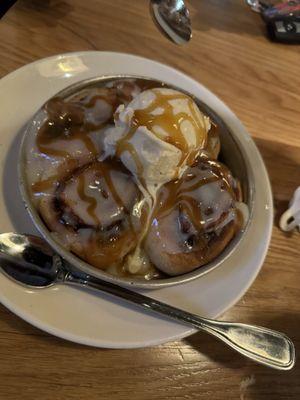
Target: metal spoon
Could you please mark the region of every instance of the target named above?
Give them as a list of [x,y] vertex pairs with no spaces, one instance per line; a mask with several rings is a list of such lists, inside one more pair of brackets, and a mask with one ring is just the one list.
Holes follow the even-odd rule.
[[289,370],[295,365],[295,350],[292,341],[284,334],[265,328],[243,324],[219,321],[204,318],[179,309],[122,287],[73,270],[43,239],[35,236],[10,233],[2,233],[0,237],[0,269],[7,275],[23,285],[39,288],[48,287],[55,284],[68,284],[74,286],[87,287],[102,291],[136,304],[149,311],[154,311],[213,335],[243,355],[257,362],[276,369]]
[[191,24],[189,16],[189,12],[183,0],[151,0],[150,5],[151,13],[154,21],[157,25],[160,30],[171,40],[177,44],[184,44],[188,42],[192,37],[192,33]]

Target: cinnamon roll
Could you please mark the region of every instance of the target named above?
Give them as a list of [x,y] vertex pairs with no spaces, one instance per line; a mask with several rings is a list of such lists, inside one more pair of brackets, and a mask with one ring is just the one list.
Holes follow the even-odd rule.
[[44,196],[40,201],[38,209],[49,229],[56,233],[56,237],[69,249],[84,260],[96,267],[106,269],[113,264],[120,264],[126,255],[135,248],[137,241],[137,235],[140,229],[140,222],[132,213],[133,207],[141,199],[141,193],[124,167],[119,163],[114,161],[106,162],[99,162],[95,161],[75,169],[58,180],[56,189],[51,196]]
[[242,221],[241,215],[236,206],[236,202],[242,199],[239,185],[226,166],[216,161],[199,159],[194,166],[188,169],[180,179],[167,183],[158,191],[157,204],[152,216],[152,221],[144,245],[147,255],[157,268],[168,275],[177,275],[189,272],[211,261],[221,253],[241,227]]

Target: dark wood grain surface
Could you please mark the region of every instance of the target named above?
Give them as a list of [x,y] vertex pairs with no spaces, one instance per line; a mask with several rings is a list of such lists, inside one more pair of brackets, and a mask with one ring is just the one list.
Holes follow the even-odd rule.
[[[82,50],[108,50],[132,53],[163,62],[181,70],[207,86],[231,107],[248,129],[262,153],[272,181],[275,205],[275,218],[271,246],[262,270],[252,287],[238,304],[225,314],[223,318],[268,326],[286,332],[293,340],[300,353],[300,233],[284,234],[278,228],[278,216],[286,207],[293,192],[300,182],[300,47],[272,43],[265,37],[263,24],[258,15],[251,12],[242,0],[193,0],[189,1],[194,31],[193,41],[185,47],[177,47],[161,36],[152,22],[148,10],[148,0],[101,0],[19,0],[0,21],[0,77],[34,60],[58,53]],[[300,363],[292,371],[283,373],[258,366],[234,353],[212,338],[200,333],[183,340],[151,348],[132,350],[104,350],[85,347],[58,339],[34,328],[0,306],[0,400],[135,399],[204,399],[219,400],[248,399],[263,400],[300,399]],[[0,92],[0,106],[4,98]]]

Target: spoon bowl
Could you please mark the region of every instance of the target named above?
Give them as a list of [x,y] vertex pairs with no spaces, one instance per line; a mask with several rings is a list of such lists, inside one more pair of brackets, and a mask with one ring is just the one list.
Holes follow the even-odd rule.
[[181,45],[187,43],[191,39],[192,35],[191,20],[190,22],[189,12],[183,0],[151,0],[150,4],[150,8],[153,19],[156,24],[161,32],[169,39],[175,43]]
[[0,251],[1,269],[5,274],[19,283],[36,288],[49,287],[56,283],[59,279],[59,271],[62,266],[59,258],[45,240],[33,235],[24,235],[13,233],[4,233],[0,235]]

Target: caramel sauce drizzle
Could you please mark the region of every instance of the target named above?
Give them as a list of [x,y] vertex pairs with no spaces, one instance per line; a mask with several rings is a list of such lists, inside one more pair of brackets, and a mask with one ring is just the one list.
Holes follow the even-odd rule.
[[[135,162],[138,176],[142,176],[143,168],[138,155],[135,149],[129,142],[139,127],[144,126],[149,130],[155,134],[158,138],[171,144],[178,148],[182,153],[180,165],[188,155],[189,151],[189,145],[181,130],[181,123],[186,120],[190,122],[194,129],[196,134],[196,148],[204,146],[206,139],[206,133],[200,122],[193,106],[193,100],[184,94],[167,94],[156,92],[156,97],[147,108],[140,110],[135,110],[132,120],[132,125],[129,131],[117,144],[116,154],[119,158],[123,152],[128,151]],[[187,100],[189,110],[192,116],[185,112],[174,114],[174,109],[171,103],[172,100],[182,100]],[[153,131],[154,126],[159,126],[168,134],[166,137]],[[188,158],[188,164],[193,162],[198,151],[196,149]],[[158,108],[162,110],[162,114],[158,115],[152,114]],[[202,134],[202,141],[199,133],[200,131]]]
[[[37,133],[36,143],[39,151],[48,156],[60,157],[65,159],[72,157],[69,152],[52,147],[51,144],[55,144],[60,139],[69,141],[74,140],[79,140],[83,142],[86,148],[93,156],[97,156],[97,150],[92,140],[88,135],[90,128],[85,122],[84,115],[84,107],[77,103],[69,103],[59,98],[52,98],[45,106],[48,116],[48,117]],[[99,128],[103,125],[102,125],[93,128]]]
[[83,254],[79,255],[82,257],[88,262],[92,265],[105,270],[113,263],[117,264],[117,268],[118,272],[123,269],[123,260],[120,256],[125,248],[129,246],[131,242],[135,240],[132,232],[122,232],[115,240],[103,241],[99,238],[99,234],[96,230],[93,231],[89,240],[88,246],[82,248]]
[[[49,190],[54,186],[58,186],[61,179],[67,177],[69,168],[65,166],[76,168],[77,162],[68,151],[53,147],[60,139],[71,141],[74,140],[80,140],[94,159],[98,156],[97,150],[92,140],[88,135],[90,129],[101,128],[103,124],[96,126],[86,123],[84,116],[84,108],[93,108],[98,100],[102,100],[108,102],[111,106],[116,106],[115,89],[111,96],[108,89],[106,94],[96,94],[90,97],[87,96],[75,103],[67,102],[59,98],[52,98],[45,106],[48,115],[47,119],[41,127],[36,138],[36,143],[39,151],[47,156],[60,157],[64,159],[65,163],[61,166],[60,170],[57,174],[46,179],[37,182],[32,185],[32,192],[37,193]],[[108,188],[108,190],[118,207],[128,213],[129,212],[117,192],[110,175],[112,167],[105,163],[96,163],[92,166],[97,169],[100,177],[103,177]],[[82,201],[87,203],[87,212],[97,224],[101,224],[96,214],[97,202],[95,198],[86,194],[85,179],[84,174],[79,174],[78,179],[77,193],[79,197]]]
[[58,187],[59,186],[59,182],[66,177],[68,177],[73,170],[74,172],[74,169],[78,168],[78,160],[74,159],[67,158],[63,164],[60,167],[56,174],[44,180],[41,180],[36,182],[31,185],[31,189],[34,194],[45,192],[54,187]]
[[46,191],[50,189],[54,186],[57,186],[58,184],[57,177],[58,179],[57,175],[56,175],[47,179],[39,181],[36,182],[31,185],[31,188],[34,193],[41,193]]
[[[44,106],[49,116],[37,133],[36,144],[39,152],[48,156],[63,158],[67,164],[76,167],[77,162],[68,151],[52,147],[61,139],[69,141],[77,140],[82,142],[90,155],[90,158],[97,158],[98,152],[92,140],[88,134],[92,129],[101,128],[104,124],[95,125],[91,126],[84,121],[84,107],[78,103],[68,103],[59,98],[53,98]],[[45,180],[39,181],[32,185],[32,191],[36,193],[48,190],[60,179],[61,172]],[[105,100],[104,96],[93,96],[87,104],[87,107],[93,107],[98,98]],[[61,170],[64,171],[66,165],[62,165]]]
[[[43,130],[40,130],[36,141],[38,149],[41,153],[48,155],[48,156],[59,157],[66,159],[67,158],[71,158],[71,154],[69,152],[51,147],[50,144],[57,142],[57,138],[52,138],[51,136],[47,136]],[[63,137],[64,140],[79,140],[83,142],[86,148],[93,156],[97,156],[98,152],[91,138],[85,132],[77,131],[70,134],[64,134]]]
[[176,181],[172,181],[163,186],[159,192],[157,202],[157,207],[153,214],[153,218],[162,218],[167,216],[176,208],[183,212],[185,212],[196,229],[202,232],[204,223],[203,220],[202,210],[196,197],[196,191],[201,187],[210,183],[217,182],[221,178],[217,176],[213,176],[209,178],[205,178],[196,172],[191,180],[192,184],[188,185],[189,182],[185,180],[185,177]]
[[121,198],[118,193],[112,180],[111,173],[116,168],[113,164],[107,163],[102,162],[102,163],[99,162],[95,164],[101,176],[103,177],[108,188],[110,193],[111,193],[113,198],[119,209],[123,210],[127,213],[129,212]]
[[[96,213],[97,205],[97,198],[87,194],[86,191],[88,185],[97,185],[99,193],[105,200],[109,199],[114,201],[118,209],[126,213],[130,213],[117,191],[113,182],[111,175],[112,171],[120,169],[116,162],[96,162],[91,163],[83,168],[79,168],[77,173],[72,172],[71,179],[76,178],[76,176],[78,181],[77,188],[77,193],[82,202],[86,204],[86,210],[89,216],[95,221],[96,225],[101,225],[101,222]],[[95,173],[95,181],[87,182],[84,174],[90,170]],[[104,180],[108,190],[104,189],[98,181],[97,183],[97,178]],[[71,178],[68,176],[59,183],[64,185],[67,180]],[[38,181],[37,185],[39,185]]]
[[[127,218],[128,226],[128,232],[121,232],[116,236],[111,236],[109,242],[104,251],[99,251],[99,242],[103,247],[106,244],[100,242],[97,231],[93,232],[90,238],[88,252],[85,253],[85,258],[95,265],[96,264],[101,263],[102,267],[107,267],[114,261],[118,260],[124,246],[128,246],[128,243],[135,240],[136,234],[131,218],[130,212],[119,195],[115,187],[111,174],[115,170],[120,170],[120,165],[112,160],[109,162],[94,162],[88,167],[96,171],[99,175],[99,179],[103,178],[108,189],[105,196],[105,199],[112,198],[119,210],[124,212],[129,215],[121,217],[123,218]],[[93,197],[88,196],[85,192],[86,184],[83,173],[79,177],[79,183],[77,187],[78,194],[82,201],[87,202],[87,212],[99,226],[101,222],[95,212],[97,205],[97,200]],[[101,193],[101,188],[98,189]],[[119,265],[118,269],[122,267]]]
[[97,225],[98,224],[101,223],[100,222],[95,212],[95,211],[97,207],[97,200],[93,197],[86,194],[85,189],[85,178],[84,173],[83,173],[78,176],[78,181],[77,192],[79,196],[82,201],[87,203],[87,213],[93,218]]
[[[189,220],[199,232],[203,231],[205,221],[203,213],[209,212],[211,210],[205,210],[197,198],[197,190],[203,186],[214,183],[220,185],[220,189],[228,192],[234,201],[237,198],[231,182],[232,178],[227,167],[213,160],[206,160],[208,161],[198,163],[193,167],[179,179],[174,181],[169,182],[162,187],[158,193],[157,204],[153,214],[153,218],[163,218],[170,214],[176,207],[180,212],[184,212],[188,216]],[[209,171],[208,175],[203,173],[205,170]]]

